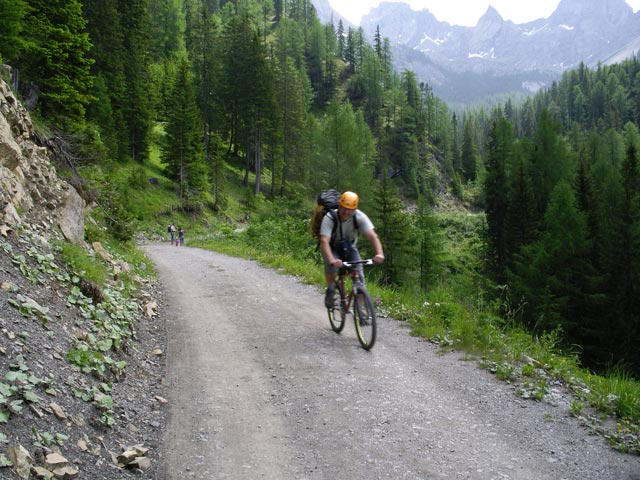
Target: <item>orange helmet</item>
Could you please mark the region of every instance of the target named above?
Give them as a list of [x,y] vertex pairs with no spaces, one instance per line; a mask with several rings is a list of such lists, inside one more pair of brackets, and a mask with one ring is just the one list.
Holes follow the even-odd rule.
[[357,194],[353,192],[347,191],[342,194],[339,201],[339,205],[347,209],[357,209],[358,205],[359,198]]

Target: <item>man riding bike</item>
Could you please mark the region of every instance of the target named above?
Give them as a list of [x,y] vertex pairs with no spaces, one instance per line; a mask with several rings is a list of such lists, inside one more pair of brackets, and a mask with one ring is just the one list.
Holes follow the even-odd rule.
[[[359,230],[368,239],[375,253],[373,260],[377,265],[384,262],[384,255],[381,243],[374,229],[374,225],[366,214],[358,209],[359,196],[355,193],[348,190],[342,194],[338,203],[338,209],[331,211],[324,216],[320,229],[320,250],[324,258],[325,270],[325,279],[328,287],[325,296],[325,306],[330,309],[334,304],[335,286],[335,279],[339,268],[343,266],[343,262],[362,260],[356,246]],[[358,265],[357,269],[360,280],[364,283],[363,265]]]

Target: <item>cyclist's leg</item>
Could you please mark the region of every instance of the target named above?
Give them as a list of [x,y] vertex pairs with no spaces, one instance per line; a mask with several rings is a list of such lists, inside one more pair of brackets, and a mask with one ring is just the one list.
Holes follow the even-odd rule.
[[[324,271],[327,288],[325,295],[325,306],[331,309],[334,303],[335,289],[335,280],[337,276],[338,269],[332,265],[324,258]],[[332,254],[337,258],[337,252],[332,249]]]

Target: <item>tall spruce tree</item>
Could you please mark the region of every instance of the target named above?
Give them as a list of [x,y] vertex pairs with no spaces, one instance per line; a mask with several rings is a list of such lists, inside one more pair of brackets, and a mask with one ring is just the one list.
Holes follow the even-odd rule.
[[178,182],[180,198],[191,204],[197,204],[202,203],[203,196],[208,190],[207,170],[204,163],[203,153],[203,138],[201,116],[197,106],[195,88],[188,61],[184,59],[179,63],[171,97],[171,102],[167,109],[168,113],[166,128],[166,134],[165,147],[163,151],[163,161],[167,166],[167,171],[173,179]]
[[571,177],[570,172],[574,171],[570,165],[566,150],[560,136],[561,126],[553,118],[550,111],[545,108],[541,114],[533,141],[531,153],[532,177],[537,213],[541,219],[547,208],[550,196],[557,183],[562,180],[568,181]]
[[507,168],[513,160],[512,152],[514,140],[513,130],[510,124],[504,117],[500,117],[495,123],[489,135],[488,153],[486,163],[486,175],[484,183],[484,190],[486,209],[488,242],[490,263],[499,281],[503,281],[503,275],[507,262],[508,249],[507,240],[508,191],[507,184]]
[[467,115],[464,121],[463,126],[461,160],[462,171],[460,172],[462,177],[465,182],[472,181],[476,181],[479,158],[476,137],[474,115]]
[[89,52],[93,61],[92,72],[96,77],[93,90],[93,99],[87,110],[87,119],[97,125],[112,157],[119,159],[127,159],[129,138],[127,126],[122,108],[125,96],[125,66],[126,58],[123,41],[124,35],[118,10],[118,0],[84,0],[84,14],[88,22],[87,27],[93,46]]
[[391,180],[385,174],[378,184],[375,193],[375,206],[373,212],[374,223],[377,225],[376,230],[384,249],[385,255],[385,261],[381,268],[380,281],[386,285],[400,285],[410,279],[411,272],[415,271],[413,267],[415,244],[409,215],[403,212],[403,206],[396,189]]
[[617,218],[615,236],[615,242],[612,249],[615,253],[610,270],[613,278],[615,304],[613,320],[613,330],[624,351],[629,352],[636,371],[640,372],[640,354],[631,352],[635,351],[640,337],[640,172],[638,158],[638,150],[635,142],[629,138],[626,156],[621,168],[622,200]]
[[306,184],[310,172],[304,160],[308,152],[307,132],[308,105],[304,74],[297,69],[292,59],[285,57],[285,63],[279,66],[276,79],[279,111],[281,112],[281,126],[279,133],[282,154],[279,171],[274,168],[272,172],[274,176],[279,173],[278,181],[274,178],[272,182],[273,194],[279,184],[278,193],[284,195],[289,185],[300,184]]
[[12,64],[19,56],[22,50],[26,47],[25,40],[21,33],[24,28],[24,19],[28,10],[28,3],[24,0],[0,0],[0,32],[3,32],[0,36],[0,59],[2,62]]
[[229,138],[229,148],[237,154],[241,149],[245,154],[245,172],[243,184],[248,187],[250,170],[254,171],[255,176],[254,195],[261,191],[262,153],[263,137],[270,126],[277,118],[273,72],[268,63],[265,47],[246,14],[232,18],[225,28],[223,38],[223,56],[221,99],[225,108]]
[[518,252],[522,247],[536,240],[538,227],[535,203],[531,178],[530,166],[519,144],[514,144],[512,165],[508,170],[508,188],[506,228],[506,245],[508,265],[510,265],[514,254]]
[[43,116],[55,119],[65,128],[72,129],[78,125],[84,123],[85,109],[90,100],[90,90],[93,79],[90,73],[92,61],[88,54],[91,47],[89,36],[86,31],[86,22],[83,16],[81,1],[71,0],[64,2],[53,2],[42,0],[30,0],[28,12],[24,18],[23,36],[28,40],[18,62],[18,66],[22,71],[22,77],[37,85],[39,92],[38,106]]
[[148,0],[118,0],[118,10],[120,14],[123,44],[125,88],[123,97],[118,100],[117,109],[122,112],[126,128],[125,137],[121,137],[121,142],[126,145],[127,157],[142,163],[148,159],[152,118],[151,100],[149,96],[150,87],[149,82],[150,47],[149,43],[150,21]]
[[543,331],[561,330],[567,343],[578,341],[581,336],[581,325],[585,317],[585,311],[595,293],[592,285],[593,273],[589,259],[589,246],[586,217],[577,208],[573,191],[570,185],[563,181],[558,184],[550,196],[549,207],[544,217],[545,229],[540,240],[524,247],[516,257],[515,267],[511,276],[510,281],[517,298],[522,298],[526,318],[530,327]]
[[419,270],[418,279],[420,287],[423,291],[427,291],[435,282],[441,273],[442,266],[443,240],[437,219],[433,213],[433,209],[425,200],[421,198],[414,218],[419,262]]

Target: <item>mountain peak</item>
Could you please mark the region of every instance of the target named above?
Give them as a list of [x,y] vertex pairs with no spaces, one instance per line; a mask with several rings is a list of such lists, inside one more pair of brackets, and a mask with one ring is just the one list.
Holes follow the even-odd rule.
[[480,18],[478,23],[485,22],[500,22],[500,23],[504,21],[502,17],[498,11],[491,5],[490,4],[487,10],[484,15]]
[[607,20],[618,19],[633,13],[631,6],[624,0],[561,0],[556,10],[552,15],[552,18],[560,20],[568,20],[576,18],[590,17],[602,19],[602,21]]

